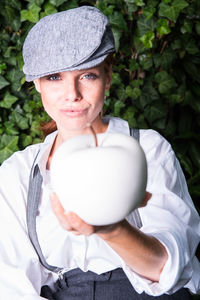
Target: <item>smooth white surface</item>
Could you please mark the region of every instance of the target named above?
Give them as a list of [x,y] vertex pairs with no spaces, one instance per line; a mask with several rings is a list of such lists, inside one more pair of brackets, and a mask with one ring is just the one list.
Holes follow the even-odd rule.
[[[56,135],[55,133],[47,137],[44,143],[27,147],[23,152],[17,152],[0,167],[0,265],[1,269],[0,276],[0,282],[1,300],[43,299],[39,296],[41,285],[48,284],[53,286],[57,276],[42,267],[40,262],[27,234],[26,215],[26,205],[30,168],[39,149],[40,153],[37,160],[43,177],[42,195],[37,217],[37,229],[38,237],[44,256],[49,264],[64,267],[69,269],[80,268],[84,271],[90,270],[98,274],[109,271],[118,267],[122,267],[136,291],[143,292],[156,296],[165,293],[172,293],[184,286],[194,292],[200,289],[200,264],[194,256],[194,250],[200,239],[200,220],[189,195],[184,177],[179,164],[168,142],[154,130],[140,130],[140,143],[147,157],[148,171],[147,191],[154,193],[147,206],[139,209],[143,224],[141,231],[156,237],[164,244],[168,251],[169,258],[163,271],[159,282],[152,282],[140,276],[128,267],[108,245],[95,235],[87,237],[74,235],[62,229],[52,211],[49,199],[49,181],[46,170],[46,164],[48,156]],[[127,122],[116,118],[111,118],[107,132],[111,133],[117,132],[129,135],[129,128]],[[132,225],[132,213],[127,218]]]
[[79,215],[85,222],[94,225],[106,225],[115,223],[123,219],[136,208],[143,199],[145,194],[147,175],[146,159],[142,149],[136,140],[129,136],[118,133],[108,134],[97,134],[99,144],[98,148],[94,144],[94,138],[92,135],[78,136],[67,141],[60,146],[55,153],[52,159],[50,172],[52,189],[58,196],[62,204],[66,211],[72,211]]

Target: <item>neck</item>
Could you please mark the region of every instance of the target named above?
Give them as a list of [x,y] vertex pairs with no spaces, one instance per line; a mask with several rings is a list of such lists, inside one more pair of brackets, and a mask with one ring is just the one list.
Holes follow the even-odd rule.
[[[93,134],[88,123],[88,126],[86,126],[83,128],[79,129],[69,130],[65,128],[59,128],[58,126],[58,134],[56,142],[56,148],[61,144],[69,139],[80,135],[91,134]],[[107,130],[108,124],[106,124],[99,118],[98,118],[93,122],[92,121],[91,125],[96,133],[103,133]]]
[[[78,130],[69,130],[61,128],[58,127],[58,133],[52,146],[50,154],[48,160],[47,165],[47,169],[51,168],[50,167],[51,158],[56,150],[61,144],[69,139],[80,135],[87,134],[93,134],[91,129],[90,126],[87,126],[82,129]],[[107,130],[108,124],[104,123],[101,119],[95,121],[91,124],[96,134],[100,133],[104,133]]]

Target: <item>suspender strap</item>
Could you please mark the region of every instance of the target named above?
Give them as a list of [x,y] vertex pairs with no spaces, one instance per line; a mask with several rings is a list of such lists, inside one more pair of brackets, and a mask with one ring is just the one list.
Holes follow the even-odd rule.
[[[132,220],[137,227],[140,228],[142,227],[142,223],[140,215],[138,209],[136,209],[132,212],[131,217],[132,215]],[[140,133],[139,129],[130,128],[130,135],[135,138],[139,143],[140,141]]]
[[130,129],[130,135],[135,138],[139,143],[140,140],[140,133],[139,129],[131,128]]
[[39,168],[37,164],[35,166],[35,162],[37,157],[36,155],[31,171],[29,179],[29,188],[28,192],[27,209],[27,218],[28,234],[32,244],[39,258],[41,263],[43,266],[51,271],[55,272],[59,272],[62,268],[55,267],[48,264],[47,263],[44,257],[41,249],[39,243],[36,230],[36,219],[41,193],[42,181],[43,181]]

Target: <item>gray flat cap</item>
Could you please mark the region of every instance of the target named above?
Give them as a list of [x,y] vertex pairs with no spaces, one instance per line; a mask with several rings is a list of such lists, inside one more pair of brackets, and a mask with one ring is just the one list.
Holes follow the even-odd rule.
[[51,74],[71,70],[78,70],[90,68],[97,66],[111,53],[115,51],[114,39],[107,17],[98,10],[97,8],[89,6],[84,6],[53,14],[42,18],[29,32],[25,40],[23,48],[23,55],[24,63],[23,70],[26,76],[26,81],[31,81],[37,78]]

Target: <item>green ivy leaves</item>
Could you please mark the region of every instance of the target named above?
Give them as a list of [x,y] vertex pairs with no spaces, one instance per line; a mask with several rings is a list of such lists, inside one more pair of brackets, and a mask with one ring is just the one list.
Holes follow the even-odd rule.
[[165,94],[170,93],[171,89],[177,87],[177,85],[173,77],[165,71],[161,71],[161,72],[156,73],[155,78],[155,80],[158,84],[158,89],[161,94]]
[[9,85],[9,82],[2,76],[0,76],[0,90]]
[[37,23],[39,20],[39,13],[41,10],[41,9],[37,4],[33,3],[32,2],[29,6],[29,8],[21,11],[21,20],[22,22],[27,20],[33,23]]
[[159,4],[159,16],[165,17],[172,21],[176,22],[177,19],[181,11],[189,5],[189,4],[187,1],[183,0],[175,0],[173,1],[166,1],[170,3],[166,3],[162,2]]
[[12,136],[5,134],[3,134],[0,139],[0,163],[1,163],[6,159],[14,152],[18,150],[19,150],[18,145],[18,141],[19,137],[17,136]]

